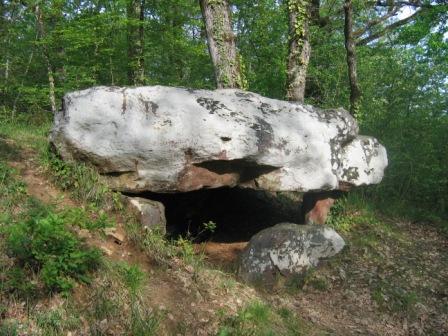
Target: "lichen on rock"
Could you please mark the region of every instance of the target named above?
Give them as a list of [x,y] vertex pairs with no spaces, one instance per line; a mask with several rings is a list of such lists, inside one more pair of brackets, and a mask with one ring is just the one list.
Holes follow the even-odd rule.
[[335,231],[328,227],[320,225],[300,225],[289,223],[282,223],[261,231],[253,236],[240,258],[238,273],[243,280],[250,282],[261,282],[264,284],[275,284],[279,277],[283,277],[287,278],[294,275],[302,275],[311,268],[317,266],[321,259],[331,257],[341,251],[345,244],[341,236]]
[[324,110],[308,105],[271,99],[256,94],[235,89],[222,89],[213,91],[197,90],[159,86],[130,88],[100,87],[65,94],[63,109],[56,114],[51,140],[60,155],[65,159],[83,160],[97,167],[113,189],[131,192],[184,192],[206,188],[231,187],[239,186],[272,191],[296,191],[301,192],[338,189],[342,183],[354,186],[372,184],[381,182],[387,162],[386,149],[373,137],[359,136],[357,123],[349,113],[343,109]]

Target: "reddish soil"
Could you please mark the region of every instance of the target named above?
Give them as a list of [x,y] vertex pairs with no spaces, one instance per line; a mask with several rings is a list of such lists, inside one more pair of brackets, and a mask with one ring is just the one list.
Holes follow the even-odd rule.
[[195,249],[197,253],[204,253],[208,261],[214,264],[225,266],[230,266],[237,261],[239,256],[246,246],[247,246],[248,242],[224,243],[208,242],[195,245]]

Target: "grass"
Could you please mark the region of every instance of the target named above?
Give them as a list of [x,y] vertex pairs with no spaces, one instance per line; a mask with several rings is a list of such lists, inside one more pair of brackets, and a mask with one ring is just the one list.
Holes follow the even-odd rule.
[[136,265],[131,265],[121,262],[118,263],[110,262],[104,265],[102,271],[93,285],[93,298],[91,303],[87,308],[91,335],[108,335],[117,328],[123,331],[126,335],[147,336],[158,335],[159,326],[162,318],[161,314],[150,309],[144,292],[145,288],[145,283],[149,277],[147,273],[143,271]]
[[3,321],[0,325],[0,336],[18,336],[19,334],[18,323],[14,321]]
[[292,336],[309,335],[310,331],[309,326],[291,311],[286,308],[275,310],[271,306],[259,301],[254,301],[239,311],[235,316],[223,317],[221,325],[217,336]]
[[59,308],[51,309],[47,311],[37,312],[34,317],[36,324],[41,330],[43,335],[53,336],[57,336],[62,334],[66,331],[73,331],[79,328],[82,323],[79,316],[71,309],[67,307],[61,307]]
[[121,209],[122,205],[120,201],[120,194],[111,191],[94,168],[80,162],[64,161],[60,158],[48,147],[40,149],[40,160],[42,165],[46,170],[53,183],[62,190],[69,191],[73,199],[81,201],[99,209]]

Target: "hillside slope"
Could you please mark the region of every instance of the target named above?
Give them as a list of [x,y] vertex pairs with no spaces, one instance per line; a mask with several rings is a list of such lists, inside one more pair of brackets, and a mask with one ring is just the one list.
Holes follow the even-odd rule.
[[[361,198],[355,195],[337,205],[330,223],[346,238],[347,246],[339,256],[324,263],[305,278],[274,289],[253,288],[239,282],[232,272],[240,247],[235,249],[235,244],[205,244],[205,250],[185,239],[167,242],[160,234],[142,232],[121,207],[118,197],[106,188],[90,168],[80,165],[67,165],[50,154],[46,144],[48,125],[33,127],[28,124],[5,124],[0,127],[0,252],[0,335],[443,335],[448,334],[448,244],[446,233],[432,223],[413,222],[400,218],[385,217],[367,206]],[[55,218],[61,219],[60,233],[63,238],[72,233],[80,243],[74,243],[81,250],[96,249],[102,252],[98,262],[81,276],[64,271],[65,266],[44,274],[45,262],[54,262],[58,257],[43,250],[26,258],[13,253],[12,237],[23,237],[14,233],[26,223],[42,227],[43,223],[56,223]],[[35,229],[32,239],[42,239],[44,231]],[[36,244],[26,241],[32,251],[37,250]],[[60,237],[52,235],[51,242],[59,242]],[[71,250],[71,257],[80,251]]]

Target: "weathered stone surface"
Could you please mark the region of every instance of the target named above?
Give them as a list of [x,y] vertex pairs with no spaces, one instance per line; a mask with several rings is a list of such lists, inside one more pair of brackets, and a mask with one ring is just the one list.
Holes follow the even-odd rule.
[[134,88],[100,87],[65,94],[63,109],[57,113],[51,137],[52,142],[64,159],[83,160],[94,164],[106,177],[113,188],[124,191],[183,192],[205,188],[214,188],[224,186],[242,186],[273,191],[300,191],[337,189],[346,184],[355,186],[380,182],[387,163],[386,149],[374,138],[358,136],[358,127],[355,120],[343,109],[323,110],[311,106],[266,98],[253,93],[230,89],[211,91],[155,86]]
[[134,213],[144,229],[147,230],[151,230],[155,229],[159,232],[165,234],[166,232],[166,227],[165,208],[162,203],[144,198],[138,197],[130,197],[124,196],[124,199],[129,209]]
[[311,267],[317,266],[320,259],[331,257],[341,251],[345,244],[341,236],[335,231],[329,227],[318,225],[300,225],[288,223],[282,223],[261,231],[252,238],[241,256],[238,274],[244,280],[250,282],[260,282],[271,284],[275,282],[279,276],[301,275]]

